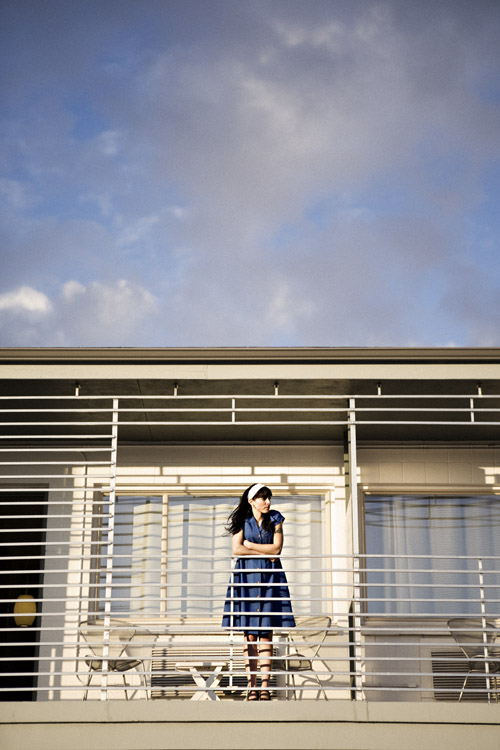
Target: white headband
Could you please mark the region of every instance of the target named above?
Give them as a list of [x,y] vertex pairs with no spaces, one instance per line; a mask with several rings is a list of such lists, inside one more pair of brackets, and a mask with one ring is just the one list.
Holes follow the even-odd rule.
[[248,493],[248,500],[249,500],[253,499],[258,492],[266,486],[266,485],[258,483],[252,486]]

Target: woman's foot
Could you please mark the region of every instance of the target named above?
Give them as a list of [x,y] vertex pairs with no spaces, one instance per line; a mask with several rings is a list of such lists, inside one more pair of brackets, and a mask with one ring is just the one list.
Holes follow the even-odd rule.
[[265,689],[261,689],[260,694],[260,700],[263,701],[269,701],[271,700],[271,696],[270,695],[269,690]]
[[259,699],[259,694],[257,690],[253,689],[248,693],[247,701],[258,701]]

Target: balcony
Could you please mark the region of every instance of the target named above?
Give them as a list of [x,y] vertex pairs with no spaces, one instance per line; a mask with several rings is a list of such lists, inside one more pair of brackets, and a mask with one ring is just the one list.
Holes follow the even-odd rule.
[[[10,701],[149,702],[246,702],[243,634],[221,628],[221,617],[233,561],[212,530],[225,520],[210,503],[213,519],[209,539],[195,526],[195,538],[185,541],[187,508],[179,498],[195,498],[197,508],[216,493],[228,502],[265,470],[274,487],[304,508],[307,503],[321,538],[310,538],[306,546],[287,525],[284,561],[298,626],[291,631],[274,628],[271,674],[274,703],[352,702],[497,703],[500,557],[490,554],[454,554],[399,553],[361,554],[368,517],[362,518],[358,488],[362,487],[364,466],[358,466],[356,450],[372,443],[386,453],[385,466],[404,444],[412,450],[442,450],[439,441],[451,441],[455,453],[486,452],[498,440],[500,401],[497,382],[472,391],[468,383],[450,382],[446,393],[432,391],[436,384],[414,381],[414,392],[385,395],[374,382],[357,383],[362,391],[344,392],[345,383],[311,379],[284,384],[255,380],[226,382],[193,380],[180,387],[155,381],[87,382],[85,391],[61,379],[43,387],[30,382],[8,383],[0,400],[2,412],[0,498],[3,529],[0,544],[2,562],[0,623],[4,645],[1,655],[0,697]],[[493,513],[480,523],[497,527],[498,472],[495,462],[478,461],[469,481],[479,499],[487,497]],[[333,494],[345,510],[344,524],[336,534],[331,509]],[[262,456],[282,445],[276,464],[264,463]],[[443,494],[450,486],[443,482],[438,491]],[[314,505],[321,496],[321,511]]]
[[[498,582],[500,558],[377,556],[283,556],[282,562],[289,581],[293,608],[298,614],[295,629],[273,629],[270,687],[274,701],[299,701],[498,702],[500,694],[500,605]],[[45,584],[42,597],[8,599],[16,583],[3,584],[3,600],[16,615],[3,615],[2,628],[7,647],[2,648],[1,688],[4,699],[47,701],[114,701],[244,701],[247,697],[243,633],[221,627],[220,617],[206,617],[206,604],[221,615],[231,574],[231,559],[226,559],[227,582],[221,583],[221,565],[213,566],[213,588],[196,580],[196,568],[172,561],[172,573],[181,584],[167,592],[165,616],[155,617],[139,615],[139,607],[160,596],[138,571],[137,565],[120,566],[121,582],[94,589],[104,599],[89,597],[89,586],[78,582],[74,571],[65,573],[57,584]],[[177,606],[188,603],[190,615],[169,615],[169,605]],[[315,568],[314,581],[302,584],[304,568]],[[12,557],[12,577],[23,575],[24,570],[15,568],[17,556]],[[35,565],[37,557],[22,557],[23,564]],[[250,665],[260,676],[262,666],[256,661]],[[58,556],[48,555],[45,560],[53,565]],[[30,617],[31,606],[40,614]],[[119,604],[119,617],[112,609]]]

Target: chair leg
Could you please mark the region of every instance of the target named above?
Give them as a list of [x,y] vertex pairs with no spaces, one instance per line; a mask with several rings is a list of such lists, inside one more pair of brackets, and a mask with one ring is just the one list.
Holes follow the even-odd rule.
[[319,692],[319,694],[323,693],[324,699],[327,700],[328,700],[328,698],[326,694],[326,691],[321,682],[321,679],[316,675],[315,677],[317,681]]
[[145,665],[143,661],[142,663],[142,669],[143,673],[142,677],[144,681],[144,685],[145,691],[146,700],[150,700],[150,689],[148,686],[146,671]]
[[124,687],[125,697],[127,701],[129,700],[127,686],[128,688],[126,678],[124,674],[122,674],[122,678],[124,683]]
[[463,683],[462,688],[460,693],[458,702],[461,702],[465,689],[468,679],[469,675],[466,675],[464,680]]
[[92,670],[89,670],[87,682],[85,687],[85,691],[83,700],[86,701],[88,697],[89,688],[93,675]]

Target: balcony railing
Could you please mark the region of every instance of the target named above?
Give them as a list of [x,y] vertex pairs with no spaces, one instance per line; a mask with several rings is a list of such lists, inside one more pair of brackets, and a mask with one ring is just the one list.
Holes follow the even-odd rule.
[[[327,440],[342,445],[347,427],[362,440],[420,440],[495,441],[500,433],[500,396],[479,389],[474,393],[386,395],[381,393],[345,395],[322,392],[299,393],[304,383],[288,394],[269,383],[239,383],[234,394],[208,392],[222,385],[195,381],[168,393],[86,394],[61,381],[58,395],[0,395],[0,560],[0,628],[3,645],[0,654],[0,697],[11,700],[218,699],[244,700],[246,680],[243,633],[221,629],[221,615],[232,570],[230,556],[204,554],[202,568],[193,564],[197,555],[173,555],[162,535],[152,558],[145,540],[122,554],[116,523],[116,493],[147,493],[240,492],[245,479],[170,475],[162,465],[137,469],[117,459],[122,446],[206,441]],[[499,558],[485,556],[293,555],[282,556],[298,625],[292,630],[273,629],[272,690],[278,700],[497,700],[497,670],[500,660],[495,638],[499,624]],[[351,461],[350,492],[356,485],[356,465]],[[276,487],[286,490],[291,483],[277,474]],[[307,492],[311,482],[299,480],[294,490]],[[331,476],[321,486],[331,489]]]
[[[448,393],[438,392],[416,393],[383,393],[380,385],[374,393],[345,393],[325,392],[325,385],[291,383],[286,390],[273,383],[238,382],[231,393],[218,393],[210,383],[193,381],[182,386],[165,384],[170,393],[84,393],[77,385],[75,394],[68,393],[72,384],[63,384],[58,395],[0,395],[0,431],[1,453],[23,447],[32,453],[42,446],[50,453],[64,440],[68,449],[84,444],[99,453],[119,433],[120,440],[149,441],[220,439],[341,439],[346,426],[358,426],[362,439],[420,439],[485,440],[498,439],[500,432],[500,395],[478,386],[476,392],[461,392],[462,385],[450,382]],[[2,461],[2,466],[7,467],[12,462]],[[106,461],[96,460],[104,467]]]
[[[275,700],[498,701],[500,690],[500,558],[364,555],[282,556],[290,587],[292,606],[298,614],[295,629],[273,629],[270,680],[271,695]],[[51,548],[42,554],[46,578],[35,588],[33,598],[9,598],[9,592],[18,589],[18,578],[37,568],[40,556],[12,555],[10,576],[3,581],[1,698],[11,700],[156,700],[185,699],[245,700],[249,666],[261,677],[260,661],[251,661],[246,670],[243,632],[221,627],[222,612],[232,574],[231,560],[226,557],[221,580],[221,560],[213,555],[214,585],[208,593],[206,583],[197,581],[192,555],[189,568],[176,589],[152,590],[133,561],[120,567],[120,583],[110,578],[101,586],[98,566],[108,573],[120,560],[73,554],[70,565]],[[167,610],[156,617],[138,615],[137,604],[164,598]],[[169,616],[169,603],[189,602],[191,614]],[[305,586],[299,581],[305,564],[314,568],[314,579]],[[166,554],[156,562],[168,578],[170,557]],[[213,615],[206,617],[206,602],[210,603]],[[179,559],[175,560],[175,575],[179,578]],[[233,596],[233,607],[242,597]]]

